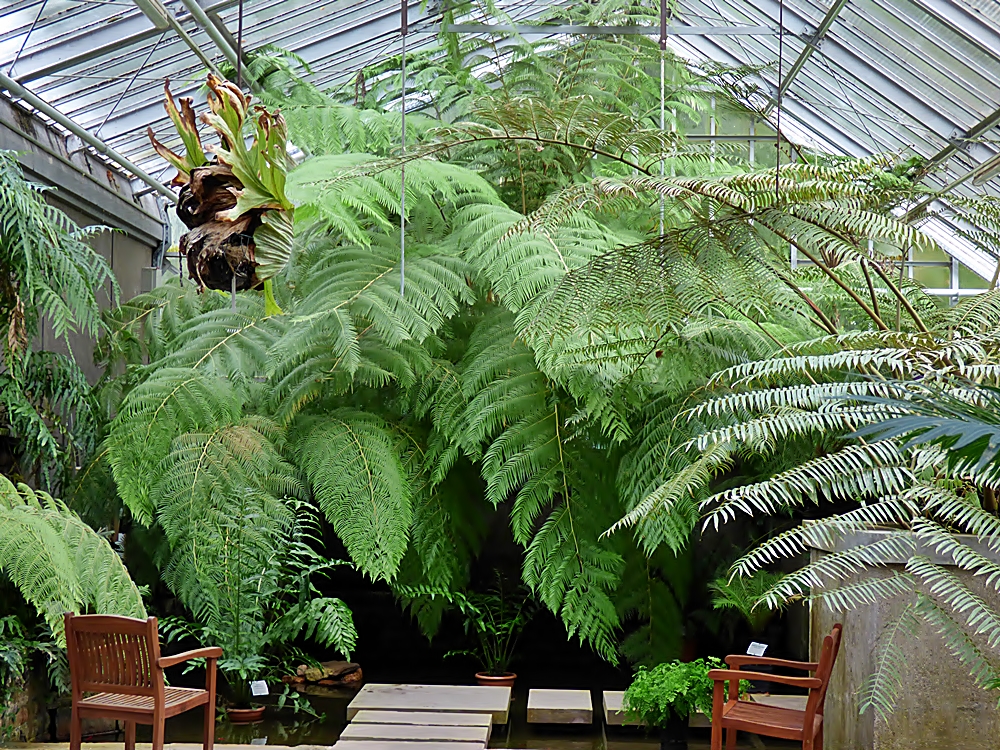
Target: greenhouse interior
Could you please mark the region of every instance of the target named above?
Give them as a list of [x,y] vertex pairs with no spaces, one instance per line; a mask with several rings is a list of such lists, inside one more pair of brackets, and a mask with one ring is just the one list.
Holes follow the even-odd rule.
[[761,750],[1000,750],[1000,1],[988,0],[351,0],[0,0],[0,747],[52,750],[190,750],[262,745],[328,750]]

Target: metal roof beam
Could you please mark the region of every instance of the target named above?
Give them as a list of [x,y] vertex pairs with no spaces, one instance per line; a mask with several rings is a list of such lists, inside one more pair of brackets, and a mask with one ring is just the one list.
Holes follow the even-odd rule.
[[[522,24],[474,24],[445,24],[442,29],[447,32],[475,34],[480,33],[511,33],[523,36],[568,34],[587,35],[635,35],[660,36],[660,27],[636,25],[632,26],[596,26],[545,24],[526,25]],[[777,30],[769,26],[696,26],[674,25],[667,28],[667,35],[704,36],[777,35]]]
[[779,85],[778,92],[764,108],[764,114],[767,115],[776,106],[778,99],[784,95],[806,63],[812,55],[843,9],[847,4],[848,0],[835,0],[825,15],[817,29],[806,40],[806,45],[800,53],[793,65]]
[[[957,124],[944,113],[913,93],[904,82],[896,79],[892,72],[881,67],[866,58],[863,53],[849,43],[829,34],[826,39],[821,54],[879,97],[888,106],[896,106],[924,128],[928,129],[947,140],[957,128]],[[779,3],[775,0],[755,0],[757,9],[776,19],[779,13]],[[793,8],[785,6],[786,29],[791,23],[807,25],[808,20]]]
[[[783,112],[798,122],[803,129],[814,134],[816,138],[824,140],[842,153],[858,157],[870,155],[871,150],[849,134],[831,125],[822,114],[816,112],[807,104],[797,101],[785,101],[783,105]],[[682,44],[690,46],[710,60],[736,65],[745,64],[714,40],[707,37],[692,37],[681,40]]]
[[975,12],[969,4],[950,0],[907,0],[916,8],[926,13],[974,46],[982,53],[995,59],[1000,49],[1000,33],[994,28],[982,22],[983,14]]
[[[110,142],[132,131],[144,131],[147,126],[155,127],[161,121],[169,123],[165,112],[162,96],[147,103],[125,109],[109,118],[102,131]],[[188,83],[182,79],[178,79],[179,85],[171,89],[175,97],[188,96],[197,97],[202,85],[201,80]]]
[[7,89],[11,95],[18,97],[32,107],[71,132],[104,156],[114,162],[176,204],[177,197],[174,192],[96,137],[5,74],[0,71],[0,86]]
[[925,162],[925,168],[931,169],[948,161],[959,151],[964,149],[970,143],[977,140],[994,128],[1000,125],[1000,108],[979,122],[967,131],[956,135],[950,139],[950,143]]
[[[227,31],[224,35],[220,30],[220,26],[224,28],[222,21],[218,18],[218,26],[201,6],[197,0],[181,0],[182,4],[187,8],[198,25],[205,31],[229,62],[235,68],[241,68],[245,71],[247,67],[245,58],[242,63],[238,63],[237,51],[228,41],[227,36],[231,36]],[[259,95],[262,90],[258,82],[247,76],[245,79],[250,89]],[[242,49],[241,54],[246,52]]]
[[[15,70],[15,79],[22,84],[27,84],[35,80],[108,56],[112,56],[130,47],[155,38],[162,32],[154,27],[144,15],[138,15],[90,30],[41,50],[22,55]],[[237,4],[237,0],[220,0],[207,7],[210,12],[224,10]]]
[[[323,61],[329,59],[331,48],[337,53],[343,53],[354,48],[363,46],[373,39],[394,34],[398,35],[400,27],[400,11],[398,6],[393,6],[378,15],[370,13],[362,23],[343,26],[324,38],[311,41],[292,50],[303,58],[316,61],[311,64],[317,78],[323,75]],[[434,17],[428,8],[418,0],[409,0],[408,14],[410,28],[408,34],[420,33],[419,29],[411,28],[417,24],[427,21]]]
[[231,65],[237,67],[237,59],[236,52],[229,44],[209,17],[206,12],[196,0],[180,0],[189,12],[198,26],[209,36]]

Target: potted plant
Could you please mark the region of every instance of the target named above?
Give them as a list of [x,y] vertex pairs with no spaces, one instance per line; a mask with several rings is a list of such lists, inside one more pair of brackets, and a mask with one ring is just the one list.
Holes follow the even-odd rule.
[[[229,507],[229,516],[216,516],[197,527],[203,559],[176,549],[170,578],[184,594],[182,601],[192,610],[192,620],[170,617],[161,620],[161,630],[169,640],[190,637],[198,642],[222,647],[223,655],[217,665],[226,685],[226,713],[233,724],[260,720],[265,707],[254,703],[250,682],[263,679],[275,680],[288,671],[288,662],[299,663],[309,658],[293,644],[300,639],[309,639],[325,649],[333,648],[348,656],[357,639],[350,610],[340,599],[323,597],[312,579],[342,563],[325,558],[311,546],[318,535],[312,506],[302,500],[268,506],[271,513],[287,512],[287,521],[267,539],[257,520],[262,510],[254,505],[252,494],[239,496]],[[300,701],[292,701],[296,708],[304,707]]]
[[[688,724],[691,711],[699,710],[711,718],[713,693],[713,682],[708,676],[709,669],[724,668],[724,664],[717,658],[711,657],[707,660],[699,659],[688,662],[675,661],[658,665],[651,669],[640,667],[624,696],[623,707],[629,719],[641,723],[649,729],[659,731],[661,748],[686,748]],[[741,681],[741,692],[745,681]]]
[[517,675],[509,669],[517,642],[525,626],[533,614],[532,601],[524,589],[505,590],[502,579],[498,578],[497,586],[488,592],[465,595],[460,593],[452,594],[450,599],[463,615],[465,632],[475,637],[475,646],[468,649],[453,650],[446,653],[445,657],[460,655],[470,656],[479,662],[481,669],[474,675],[479,685],[513,686]]

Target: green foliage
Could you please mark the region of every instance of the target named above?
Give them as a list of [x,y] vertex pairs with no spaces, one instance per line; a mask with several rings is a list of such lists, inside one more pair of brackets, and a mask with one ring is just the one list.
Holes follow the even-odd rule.
[[[82,229],[46,201],[46,188],[26,181],[13,152],[0,150],[0,372],[0,433],[9,440],[15,461],[4,470],[48,489],[58,488],[67,478],[70,470],[91,450],[98,430],[86,380],[73,358],[69,336],[75,332],[95,337],[103,329],[97,296],[103,289],[115,301],[118,289],[108,263],[85,242],[102,230],[96,227]],[[68,356],[35,352],[34,346],[43,325],[48,326],[55,338],[64,341],[72,354]]]
[[164,631],[171,638],[191,636],[224,649],[218,665],[230,686],[237,707],[250,705],[249,680],[276,677],[286,673],[292,659],[302,657],[295,644],[298,639],[308,639],[324,647],[331,647],[349,657],[357,638],[350,609],[339,599],[322,597],[313,579],[339,564],[318,554],[317,524],[305,502],[277,502],[247,490],[214,514],[205,514],[180,540],[172,539],[171,558],[164,578],[192,614],[192,621],[172,617],[164,622]]
[[[840,160],[811,155],[778,171],[756,170],[732,153],[687,142],[683,133],[712,98],[744,90],[746,71],[694,71],[641,36],[488,43],[445,36],[440,45],[415,55],[406,93],[425,104],[403,156],[398,149],[399,60],[387,60],[362,73],[353,92],[299,91],[286,109],[292,139],[314,155],[290,172],[284,192],[294,207],[293,232],[264,249],[275,300],[245,291],[233,311],[220,296],[167,287],[113,311],[98,354],[125,374],[102,390],[116,415],[102,454],[122,500],[139,522],[162,525],[172,547],[168,581],[203,624],[212,610],[195,592],[222,586],[184,560],[204,548],[203,565],[220,568],[231,518],[259,517],[257,528],[239,535],[247,562],[237,565],[281,568],[288,525],[315,506],[332,526],[360,571],[400,588],[421,584],[454,592],[465,586],[490,513],[508,513],[514,539],[524,549],[523,580],[569,632],[615,662],[625,622],[625,654],[648,665],[675,656],[694,580],[683,552],[708,500],[721,521],[748,507],[782,512],[829,491],[897,487],[908,478],[885,448],[789,467],[821,434],[831,447],[878,410],[857,397],[885,393],[882,378],[857,378],[851,371],[888,377],[988,361],[996,347],[983,328],[973,338],[952,335],[991,318],[985,306],[943,323],[934,303],[915,285],[892,281],[885,257],[934,244],[891,212],[919,192],[910,180],[886,177],[885,159]],[[580,23],[632,22],[656,10],[649,4],[606,2],[558,11]],[[659,128],[660,60],[668,75],[668,111],[677,113],[677,133]],[[422,624],[432,630],[442,615],[442,600],[412,606]],[[755,481],[774,465],[787,474],[786,490]],[[814,265],[791,271],[787,261],[790,242]],[[804,579],[790,575],[765,592],[801,590]],[[853,397],[831,408],[828,395]],[[635,538],[605,533],[629,528]]]
[[35,608],[60,643],[64,642],[63,612],[115,614],[137,617],[146,617],[140,592],[132,581],[119,556],[106,539],[95,532],[61,502],[46,493],[33,491],[24,484],[16,486],[0,475],[0,571],[11,580],[27,602]]
[[298,447],[299,463],[311,482],[320,506],[327,515],[359,569],[374,578],[392,579],[406,549],[412,516],[410,486],[394,439],[387,426],[376,416],[348,410],[337,410],[324,415],[323,420],[299,425],[302,435]]
[[475,592],[468,594],[425,586],[399,586],[396,590],[420,620],[420,614],[435,605],[435,600],[443,600],[449,608],[457,609],[462,615],[466,634],[475,636],[476,646],[472,649],[452,649],[445,656],[470,656],[479,662],[482,672],[496,676],[509,674],[509,665],[514,658],[518,639],[534,613],[535,607],[528,589],[516,588],[512,591],[498,574],[496,586],[483,593]]
[[[839,612],[888,600],[903,601],[904,610],[879,647],[879,663],[861,698],[861,708],[887,716],[901,688],[903,664],[896,639],[922,622],[932,625],[978,683],[988,688],[1000,684],[989,652],[1000,640],[996,614],[983,598],[947,566],[984,576],[985,586],[996,588],[996,565],[959,534],[969,534],[992,550],[997,528],[997,506],[992,487],[996,477],[995,412],[998,399],[995,385],[977,385],[960,377],[965,374],[995,384],[999,375],[990,334],[954,338],[950,332],[968,318],[967,303],[934,315],[935,331],[927,334],[852,334],[810,341],[782,356],[746,363],[718,373],[713,382],[721,392],[689,408],[687,418],[701,424],[701,433],[676,449],[676,461],[689,452],[702,462],[706,450],[730,458],[749,452],[771,454],[794,440],[816,447],[809,457],[764,480],[709,493],[702,502],[704,527],[716,527],[740,517],[814,515],[815,520],[786,526],[735,562],[726,586],[742,586],[742,610],[761,613],[805,597]],[[818,547],[831,552],[781,577],[764,569]],[[873,572],[902,559],[903,570],[885,575]],[[839,547],[844,535],[865,534],[863,542]],[[703,493],[716,468],[697,478],[695,486]]]
[[754,635],[762,633],[767,624],[775,614],[775,610],[760,603],[763,596],[781,581],[782,575],[759,569],[750,577],[718,578],[708,586],[713,593],[713,606],[717,609],[731,609],[737,611],[750,626]]
[[629,719],[638,721],[650,728],[666,727],[672,718],[687,719],[693,711],[701,711],[711,718],[714,682],[708,677],[709,670],[726,667],[720,660],[710,656],[707,660],[699,659],[689,662],[675,661],[658,665],[650,669],[641,666],[624,695],[623,708]]

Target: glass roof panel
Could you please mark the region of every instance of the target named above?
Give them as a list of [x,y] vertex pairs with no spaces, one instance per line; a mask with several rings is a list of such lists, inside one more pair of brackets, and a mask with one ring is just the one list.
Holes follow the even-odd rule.
[[[781,77],[785,80],[781,127],[793,142],[857,156],[882,151],[919,154],[942,167],[927,183],[938,187],[959,181],[1000,150],[1000,1],[984,0],[675,0],[674,24],[700,26],[765,26],[776,30],[781,16],[784,24]],[[173,92],[203,100],[199,82],[205,67],[199,55],[219,63],[224,56],[181,0],[163,0],[163,4],[198,49],[198,54],[173,29],[157,29],[131,0],[0,0],[0,69],[149,172],[166,175],[171,172],[150,147],[145,131],[150,126],[170,144],[169,123],[162,105],[162,81],[170,79]],[[304,0],[244,0],[244,47],[273,44],[300,55],[314,71],[311,81],[322,88],[349,85],[359,69],[400,52],[399,0],[331,0],[320,5]],[[757,36],[733,35],[672,36],[668,44],[686,58],[764,67],[759,74],[763,92],[778,89],[778,36],[774,32]],[[408,0],[410,25],[409,51],[433,43],[441,21],[441,0]],[[202,10],[233,43],[238,22],[238,0],[199,0]],[[497,5],[518,22],[530,22],[554,5],[542,0],[498,0]],[[1000,194],[1000,178],[979,187],[960,181],[959,192]],[[762,95],[751,105],[766,110],[773,126],[777,115]],[[788,74],[796,60],[802,63],[794,79]]]

